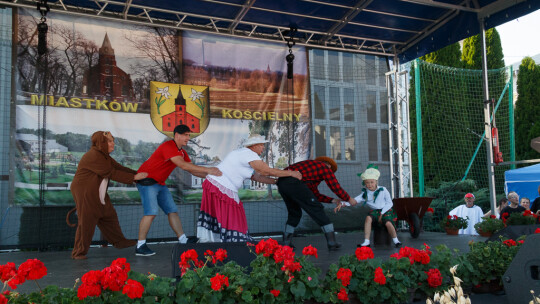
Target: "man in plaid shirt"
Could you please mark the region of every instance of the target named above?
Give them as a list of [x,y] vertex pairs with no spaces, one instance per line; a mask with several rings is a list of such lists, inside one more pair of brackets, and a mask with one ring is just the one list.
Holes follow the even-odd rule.
[[[322,156],[312,160],[306,160],[291,165],[285,169],[290,170],[299,171],[302,175],[302,180],[286,177],[280,177],[277,182],[278,190],[282,197],[287,207],[288,213],[288,217],[285,228],[284,241],[286,245],[292,246],[292,239],[295,228],[299,223],[302,215],[302,209],[319,225],[325,234],[327,241],[328,249],[331,251],[339,249],[341,244],[336,242],[334,228],[330,220],[324,211],[324,208],[321,202],[328,203],[340,204],[341,200],[345,201],[349,201],[351,205],[356,205],[356,201],[348,195],[346,191],[342,189],[334,174],[337,169],[337,165],[335,161],[328,157]],[[318,186],[323,180],[328,186],[339,198],[332,198],[321,194],[318,190]]]

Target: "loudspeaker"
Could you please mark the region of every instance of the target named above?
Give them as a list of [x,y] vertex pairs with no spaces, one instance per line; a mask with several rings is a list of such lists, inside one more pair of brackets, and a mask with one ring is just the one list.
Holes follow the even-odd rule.
[[246,242],[239,242],[235,243],[198,243],[176,244],[173,249],[171,254],[172,270],[172,277],[178,279],[181,277],[181,270],[179,266],[180,258],[182,253],[188,250],[193,249],[197,252],[199,259],[204,261],[205,257],[204,254],[208,249],[214,252],[218,249],[221,248],[227,251],[227,257],[222,263],[226,263],[230,261],[234,261],[239,265],[243,267],[249,267],[251,262],[256,258],[256,254],[254,252],[254,247],[251,247],[254,253],[250,252],[250,247],[247,246]]
[[520,249],[512,261],[502,278],[507,298],[512,300],[511,303],[529,303],[532,299],[531,290],[534,290],[536,296],[540,295],[540,234],[529,234],[525,240]]

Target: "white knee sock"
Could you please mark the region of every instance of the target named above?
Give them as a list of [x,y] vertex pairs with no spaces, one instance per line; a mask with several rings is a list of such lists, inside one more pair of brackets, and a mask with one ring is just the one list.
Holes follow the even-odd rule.
[[393,238],[392,239],[394,243],[395,244],[400,243],[400,242],[397,237]]
[[366,246],[370,245],[370,240],[369,239],[365,239],[363,243],[362,242],[361,246]]
[[183,244],[187,243],[188,239],[185,234],[182,234],[178,239],[179,243]]
[[146,243],[146,240],[138,240],[137,247],[138,248],[139,248]]

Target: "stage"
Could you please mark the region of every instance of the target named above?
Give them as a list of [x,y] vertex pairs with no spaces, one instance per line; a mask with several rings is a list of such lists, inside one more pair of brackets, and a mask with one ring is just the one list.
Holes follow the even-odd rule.
[[[157,253],[153,256],[147,257],[135,256],[134,248],[118,249],[111,247],[91,247],[86,260],[71,260],[70,255],[71,251],[50,251],[46,252],[28,251],[13,251],[0,253],[0,265],[9,262],[14,262],[17,266],[28,259],[36,258],[42,261],[48,269],[48,275],[38,281],[41,287],[53,284],[61,287],[72,288],[77,278],[81,278],[83,274],[90,270],[100,270],[110,265],[113,260],[120,257],[125,257],[130,264],[132,270],[146,274],[150,272],[159,276],[172,277],[171,253],[175,243],[149,243],[149,247]],[[294,237],[293,242],[296,247],[296,253],[301,255],[301,250],[308,245],[312,245],[318,249],[318,258],[313,260],[315,265],[321,268],[324,275],[330,264],[337,262],[340,256],[347,254],[354,254],[357,244],[363,240],[363,232],[338,233],[337,240],[342,243],[342,248],[338,251],[328,252],[324,235],[320,234]],[[416,239],[411,238],[409,232],[398,232],[399,237],[404,246],[419,248],[425,243],[433,248],[442,243],[452,249],[456,248],[463,253],[468,252],[468,241],[484,241],[488,238],[467,235],[449,236],[443,233],[431,232],[424,232]],[[508,302],[505,295],[479,294],[471,294],[472,303],[504,304]],[[375,256],[385,259],[400,249],[390,246],[372,246]],[[37,286],[32,282],[26,282],[17,288],[17,292],[31,292],[37,290]],[[273,236],[276,240],[281,241],[281,236]]]

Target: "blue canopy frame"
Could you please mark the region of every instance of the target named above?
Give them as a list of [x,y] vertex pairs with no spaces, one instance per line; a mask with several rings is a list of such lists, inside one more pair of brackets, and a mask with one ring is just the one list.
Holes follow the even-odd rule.
[[[298,29],[293,40],[298,45],[395,57],[402,62],[406,62],[481,32],[480,21],[482,19],[486,30],[540,9],[540,1],[536,0],[334,0],[65,0],[49,0],[51,11],[155,26],[207,32],[253,39],[276,41],[286,43],[291,27]],[[21,0],[15,1],[1,0],[0,4],[19,7],[36,7],[38,0]]]

